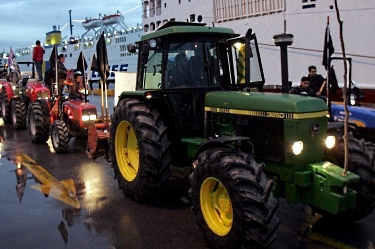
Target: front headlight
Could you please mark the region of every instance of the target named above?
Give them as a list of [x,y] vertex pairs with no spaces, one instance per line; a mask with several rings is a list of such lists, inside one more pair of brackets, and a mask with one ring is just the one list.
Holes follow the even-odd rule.
[[49,97],[49,92],[47,91],[43,91],[41,92],[37,92],[36,95],[37,99],[48,99]]
[[355,106],[357,105],[357,97],[353,94],[351,94],[350,97],[350,105]]
[[335,136],[327,136],[326,142],[325,143],[327,148],[330,149],[334,147],[335,145]]
[[83,123],[84,122],[89,120],[89,116],[87,115],[83,115],[82,118]]
[[295,142],[294,142],[292,146],[292,150],[293,154],[297,155],[301,154],[301,153],[303,149],[303,142],[301,141],[297,141]]
[[83,122],[87,121],[92,120],[90,121],[95,121],[97,118],[96,114],[90,114],[88,115],[82,115],[82,121],[85,121]]

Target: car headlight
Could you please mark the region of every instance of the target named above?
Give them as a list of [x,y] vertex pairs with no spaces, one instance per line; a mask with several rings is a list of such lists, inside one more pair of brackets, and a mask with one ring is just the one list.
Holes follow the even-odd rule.
[[326,142],[325,143],[327,148],[330,149],[334,147],[335,145],[335,140],[336,140],[335,136],[327,136]]
[[301,153],[303,149],[303,142],[301,141],[297,141],[293,143],[292,147],[292,151],[294,155],[298,155],[301,154]]

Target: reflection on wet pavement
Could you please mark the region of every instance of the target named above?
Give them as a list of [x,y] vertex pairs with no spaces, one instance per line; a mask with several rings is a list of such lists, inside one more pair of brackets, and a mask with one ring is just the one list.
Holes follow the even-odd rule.
[[0,218],[0,235],[1,233],[0,245],[0,249],[36,248],[94,248],[86,246],[92,243],[98,245],[95,248],[108,248],[108,240],[104,237],[92,231],[84,224],[80,209],[74,208],[55,199],[44,195],[30,188],[31,185],[40,183],[25,167],[19,166],[3,157],[0,160],[0,207],[1,211]]
[[46,196],[50,196],[55,198],[66,203],[67,204],[72,206],[76,208],[80,208],[80,204],[76,196],[76,192],[74,183],[73,179],[69,179],[61,181],[59,181],[41,166],[36,163],[32,158],[25,154],[16,155],[17,165],[21,164],[21,165],[26,167],[41,183],[41,184],[30,186],[34,189],[41,191]]

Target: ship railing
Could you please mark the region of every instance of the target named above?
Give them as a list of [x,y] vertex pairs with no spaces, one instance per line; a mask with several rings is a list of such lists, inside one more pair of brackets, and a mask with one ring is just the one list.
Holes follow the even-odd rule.
[[280,12],[285,11],[285,5],[284,0],[241,0],[225,1],[215,0],[215,4],[216,22],[224,22],[229,20],[245,18],[255,16],[271,14]]

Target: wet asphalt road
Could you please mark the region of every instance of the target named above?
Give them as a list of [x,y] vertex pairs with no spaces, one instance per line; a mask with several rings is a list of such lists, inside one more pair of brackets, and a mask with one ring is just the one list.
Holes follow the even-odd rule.
[[[141,205],[127,199],[118,188],[110,164],[100,157],[95,163],[85,153],[86,143],[85,139],[71,139],[69,152],[63,155],[54,153],[50,140],[44,146],[30,143],[27,131],[15,131],[7,124],[3,130],[4,141],[0,143],[0,249],[38,248],[43,249],[75,248],[132,249],[145,248],[156,249],[189,248],[206,249],[202,233],[197,226],[187,198],[187,180],[188,170],[175,170],[169,182],[169,190],[149,205]],[[278,237],[272,248],[375,248],[375,213],[360,221],[347,227],[328,224],[311,216],[309,207],[302,204],[289,204],[280,199],[280,207],[277,214],[281,219],[281,224],[277,231]],[[30,186],[38,184],[29,171],[25,171],[26,184],[23,189],[21,178],[17,180],[15,154],[26,153],[58,180],[73,179],[78,199],[81,205],[80,209],[74,208],[50,196],[46,197],[40,192]],[[99,97],[90,97],[90,101],[100,107]],[[23,190],[23,196],[19,191]]]

